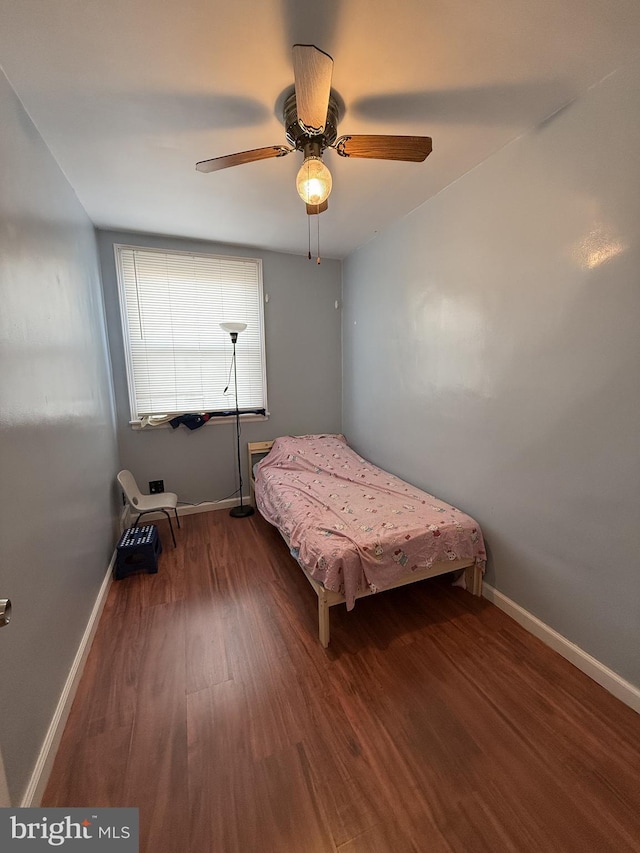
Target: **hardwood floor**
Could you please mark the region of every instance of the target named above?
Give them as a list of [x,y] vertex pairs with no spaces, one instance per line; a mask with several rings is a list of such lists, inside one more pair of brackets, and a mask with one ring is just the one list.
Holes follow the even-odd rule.
[[[494,607],[438,578],[359,601],[353,612],[333,607],[331,648],[325,653],[317,641],[317,599],[277,532],[258,516],[234,520],[223,511],[183,517],[176,551],[166,545],[157,575],[137,575],[113,583],[44,798],[44,806],[138,806],[145,853],[330,853],[438,853],[442,851],[578,851],[584,853],[640,851],[640,717]],[[165,521],[158,526],[164,543],[170,541]]]

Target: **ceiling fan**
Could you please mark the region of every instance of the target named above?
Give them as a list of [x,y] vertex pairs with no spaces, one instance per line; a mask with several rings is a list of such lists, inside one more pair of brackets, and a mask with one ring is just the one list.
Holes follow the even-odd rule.
[[302,151],[304,159],[296,180],[297,189],[309,215],[323,213],[328,207],[327,200],[332,188],[331,174],[322,160],[323,151],[330,146],[342,157],[421,162],[432,152],[431,137],[375,135],[349,135],[337,136],[339,113],[338,103],[331,91],[333,58],[313,45],[295,44],[293,48],[294,90],[284,101],[283,116],[287,140],[292,147],[277,145],[236,153],[198,162],[195,169],[205,173],[266,159],[285,156],[295,150]]

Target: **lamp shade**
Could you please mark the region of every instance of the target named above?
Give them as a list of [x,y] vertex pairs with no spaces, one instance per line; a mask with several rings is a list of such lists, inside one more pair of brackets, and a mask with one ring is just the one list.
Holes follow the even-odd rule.
[[239,333],[243,331],[247,328],[247,324],[241,323],[230,322],[228,323],[221,323],[220,326],[223,330],[229,333]]

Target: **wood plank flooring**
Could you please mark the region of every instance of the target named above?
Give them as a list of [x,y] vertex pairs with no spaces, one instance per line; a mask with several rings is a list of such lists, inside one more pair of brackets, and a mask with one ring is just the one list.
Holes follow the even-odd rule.
[[148,853],[412,853],[511,851],[598,853],[640,851],[640,717],[490,604],[437,579],[360,600],[352,612],[332,607],[332,644],[326,653],[317,642],[317,599],[276,531],[258,516],[235,520],[222,511],[184,517],[174,551],[164,521],[158,525],[165,546],[157,575],[140,574],[113,583],[45,795],[44,806],[139,806],[143,850]]

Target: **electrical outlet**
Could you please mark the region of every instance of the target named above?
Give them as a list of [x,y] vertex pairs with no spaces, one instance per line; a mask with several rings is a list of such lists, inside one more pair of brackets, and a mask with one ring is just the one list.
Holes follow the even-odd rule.
[[149,481],[149,490],[151,494],[158,494],[164,492],[164,480],[156,480],[154,481]]

